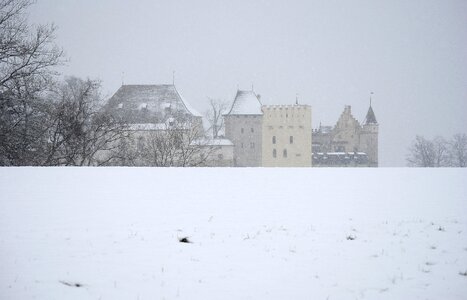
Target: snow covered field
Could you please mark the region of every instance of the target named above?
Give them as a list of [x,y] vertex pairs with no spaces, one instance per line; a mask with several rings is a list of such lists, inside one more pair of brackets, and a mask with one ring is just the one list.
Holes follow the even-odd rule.
[[[0,299],[467,299],[467,170],[455,169],[174,169],[149,168],[0,168]],[[193,243],[180,243],[178,238],[187,237]]]

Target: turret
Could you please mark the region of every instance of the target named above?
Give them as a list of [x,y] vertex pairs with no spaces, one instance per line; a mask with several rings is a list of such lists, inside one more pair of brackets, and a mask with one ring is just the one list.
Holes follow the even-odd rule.
[[376,119],[376,117],[371,104],[371,97],[370,100],[370,105],[363,124],[361,133],[360,138],[360,150],[367,153],[370,166],[374,167],[378,167],[378,141],[379,125]]

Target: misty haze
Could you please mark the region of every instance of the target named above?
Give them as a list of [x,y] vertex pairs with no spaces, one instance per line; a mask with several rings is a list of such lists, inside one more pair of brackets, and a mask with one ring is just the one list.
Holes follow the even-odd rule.
[[464,299],[467,292],[467,121],[467,2],[459,0],[369,1],[336,2],[324,1],[143,1],[104,0],[98,1],[0,0],[0,264],[0,299]]

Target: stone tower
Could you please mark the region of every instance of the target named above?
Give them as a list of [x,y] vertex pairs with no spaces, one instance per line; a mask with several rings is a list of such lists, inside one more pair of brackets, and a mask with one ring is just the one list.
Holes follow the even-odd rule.
[[370,101],[370,106],[367,113],[365,120],[362,126],[362,130],[360,136],[360,150],[367,153],[368,157],[369,165],[372,167],[378,167],[378,141],[379,125],[377,121],[373,110]]
[[261,108],[261,103],[259,97],[252,91],[244,91],[238,90],[229,113],[224,115],[225,129],[225,137],[229,139],[234,145],[234,165],[240,167],[257,167],[261,166],[262,160],[262,122],[263,114]]
[[262,107],[263,115],[263,138],[262,167],[311,167],[312,163],[311,158],[312,136],[311,107],[308,105],[268,105]]

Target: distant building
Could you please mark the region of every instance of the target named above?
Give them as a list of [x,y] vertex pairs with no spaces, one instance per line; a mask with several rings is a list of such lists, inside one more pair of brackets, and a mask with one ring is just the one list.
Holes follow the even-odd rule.
[[259,97],[252,91],[242,91],[238,90],[229,112],[224,115],[225,129],[225,136],[234,144],[234,165],[240,167],[311,167],[311,107],[307,105],[262,105]]
[[[119,141],[118,151],[124,151],[120,159],[110,161],[115,165],[134,165],[143,166],[148,165],[148,160],[141,157],[150,157],[145,149],[146,144],[161,143],[161,139],[167,139],[161,146],[159,156],[175,156],[176,160],[171,166],[184,165],[188,154],[194,162],[188,165],[205,166],[233,166],[233,144],[227,140],[206,138],[202,122],[202,116],[183,98],[174,85],[122,85],[110,99],[104,108],[108,113],[120,119],[123,123],[127,124],[126,131],[129,135],[126,139]],[[111,154],[108,150],[98,154],[103,159]],[[129,161],[128,156],[135,156]],[[206,161],[201,157],[207,157]]]
[[319,167],[363,166],[378,167],[378,135],[379,127],[373,110],[370,104],[366,117],[362,125],[353,117],[350,106],[346,106],[343,112],[334,127],[328,126],[320,126],[317,130],[313,130],[312,139],[313,165]]
[[307,105],[271,105],[262,107],[263,114],[262,157],[262,166],[267,167],[312,167],[311,148],[312,143],[311,112],[311,107]]
[[202,125],[202,115],[189,105],[189,104],[180,94],[174,85],[164,85],[122,85],[117,91],[109,100],[105,109],[114,115],[120,117],[126,124],[168,124],[175,121],[182,122],[189,121],[197,125]]
[[234,165],[240,167],[259,167],[262,163],[262,126],[263,114],[261,107],[260,97],[256,95],[253,91],[242,91],[238,90],[230,110],[224,117],[225,131],[225,137],[229,139],[234,145]]

